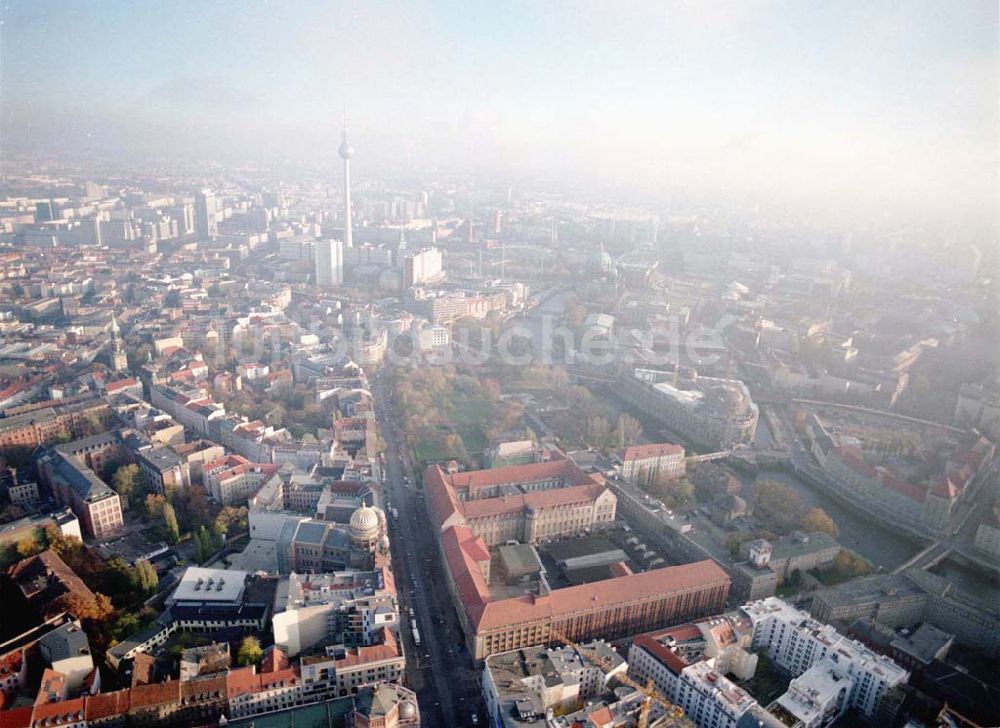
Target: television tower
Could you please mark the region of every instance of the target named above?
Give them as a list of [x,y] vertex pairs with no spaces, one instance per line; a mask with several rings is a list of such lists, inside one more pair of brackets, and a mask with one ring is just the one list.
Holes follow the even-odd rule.
[[343,239],[345,248],[353,247],[352,234],[353,230],[350,171],[350,160],[354,152],[353,148],[350,144],[348,136],[347,112],[345,107],[344,124],[342,132],[342,141],[337,152],[344,161],[344,231]]

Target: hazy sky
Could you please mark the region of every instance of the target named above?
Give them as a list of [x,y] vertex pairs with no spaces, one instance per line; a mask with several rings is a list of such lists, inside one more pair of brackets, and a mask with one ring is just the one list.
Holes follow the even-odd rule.
[[910,211],[946,218],[987,214],[998,201],[998,13],[996,0],[727,2],[558,3],[442,2],[189,2],[5,0],[0,41],[0,95],[4,151],[68,151],[102,155],[314,160],[333,153],[345,99],[349,102],[359,175],[397,165],[423,171],[437,166],[628,183],[644,190],[664,188],[758,195],[817,208]]

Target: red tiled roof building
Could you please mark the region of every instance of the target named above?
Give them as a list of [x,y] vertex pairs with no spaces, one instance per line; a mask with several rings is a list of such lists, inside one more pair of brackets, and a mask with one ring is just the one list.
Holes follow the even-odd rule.
[[555,452],[551,461],[468,472],[458,472],[454,466],[443,470],[438,464],[427,468],[424,479],[431,514],[441,532],[451,526],[467,526],[490,547],[512,540],[531,543],[544,539],[578,534],[614,520],[618,500],[600,477],[587,474],[561,453]]

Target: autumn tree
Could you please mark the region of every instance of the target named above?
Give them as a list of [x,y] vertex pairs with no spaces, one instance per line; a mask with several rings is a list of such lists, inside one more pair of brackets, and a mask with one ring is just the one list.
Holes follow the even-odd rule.
[[224,540],[230,534],[245,532],[248,528],[248,509],[244,506],[240,507],[228,506],[224,506],[216,517],[213,526],[213,531]]
[[150,493],[146,497],[144,501],[144,505],[147,517],[153,519],[162,518],[163,511],[163,507],[166,502],[166,498],[162,495]]
[[165,531],[167,541],[172,544],[177,542],[180,537],[180,532],[174,508],[169,502],[164,502],[162,508],[162,524]]
[[16,546],[16,551],[19,558],[25,559],[38,554],[45,549],[36,533],[32,532],[18,540]]
[[114,608],[109,598],[103,594],[97,593],[91,595],[78,592],[68,592],[57,599],[56,603],[59,608],[73,615],[83,621],[102,622],[114,613]]
[[260,642],[256,637],[250,636],[245,636],[240,645],[237,656],[237,665],[244,666],[259,664],[263,656],[263,652]]
[[638,419],[626,413],[621,413],[618,418],[614,435],[618,449],[622,449],[637,441],[641,436],[643,431],[642,426]]
[[583,323],[587,315],[587,308],[574,300],[567,303],[565,310],[566,322],[573,326],[577,326]]
[[101,416],[94,411],[85,415],[80,427],[81,433],[84,437],[90,437],[104,432],[106,428],[103,420]]
[[96,578],[105,567],[105,562],[100,556],[86,547],[80,539],[74,536],[66,536],[53,543],[52,550],[77,574],[84,579]]
[[822,509],[817,507],[813,507],[807,511],[801,522],[802,529],[807,532],[812,532],[819,531],[828,534],[835,539],[839,536],[839,530],[836,524],[830,516]]
[[611,428],[606,418],[599,414],[593,413],[587,417],[586,424],[585,437],[588,444],[598,448],[603,448],[607,446],[611,438]]
[[798,528],[806,512],[806,508],[798,494],[788,486],[773,480],[764,480],[757,483],[754,494],[754,513],[758,519],[765,527],[780,534],[786,534]]
[[207,492],[202,485],[193,485],[173,493],[173,497],[169,499],[175,508],[181,532],[193,532],[200,526],[210,526],[213,521],[213,511],[209,501]]
[[99,592],[95,593],[94,605],[95,621],[105,621],[114,614],[115,610],[111,599],[107,596]]
[[151,594],[156,591],[158,584],[158,575],[155,568],[149,561],[143,559],[136,562],[133,572],[133,586],[145,594]]
[[648,479],[648,483],[643,488],[662,501],[667,508],[677,508],[690,503],[694,500],[694,486],[685,478],[671,478],[657,474]]
[[129,505],[136,496],[139,483],[139,467],[135,464],[126,464],[119,467],[115,472],[112,481],[113,488],[120,497],[124,506]]
[[870,562],[848,549],[841,549],[835,560],[835,568],[842,573],[851,577],[863,576],[872,573],[874,569]]

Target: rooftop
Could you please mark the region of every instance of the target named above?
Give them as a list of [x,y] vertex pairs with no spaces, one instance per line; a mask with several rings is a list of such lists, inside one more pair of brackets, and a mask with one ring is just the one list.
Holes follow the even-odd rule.
[[49,660],[53,663],[67,659],[90,654],[90,647],[86,634],[77,623],[67,622],[43,636],[39,642],[40,646],[48,652]]
[[218,569],[198,567],[188,567],[171,597],[172,602],[238,602],[242,597],[248,572],[228,569]]
[[729,585],[729,577],[715,562],[706,560],[689,564],[668,567],[555,590],[543,597],[528,595],[485,604],[479,611],[479,618],[474,620],[478,630],[505,628],[512,623],[522,623],[545,618],[557,619],[574,614],[655,598],[666,592],[679,592],[719,585]]
[[105,483],[76,456],[59,453],[51,453],[43,456],[43,460],[51,462],[55,476],[63,481],[84,501],[93,502],[111,497],[117,497],[116,493]]
[[94,596],[87,585],[51,549],[19,562],[8,571],[9,575],[29,601],[34,603],[47,612],[58,613],[60,605],[56,600],[65,594],[72,593],[84,596]]
[[359,571],[349,569],[337,572],[317,574],[298,574],[294,572],[279,580],[274,601],[274,615],[288,610],[323,604],[336,604],[366,597],[377,597],[379,591],[386,588],[385,580],[381,570]]
[[922,596],[925,592],[903,574],[876,574],[851,580],[819,591],[816,595],[833,608],[874,603],[890,597],[895,598]]
[[636,445],[625,448],[621,454],[621,459],[624,461],[634,460],[675,455],[683,456],[685,452],[684,448],[680,445],[669,443],[658,443],[660,444]]
[[924,664],[928,664],[939,656],[950,647],[954,639],[954,635],[948,633],[928,623],[923,623],[914,631],[905,637],[901,635],[892,640],[891,645],[894,649],[912,656]]
[[[499,710],[504,716],[506,725],[517,725],[535,722],[539,716],[544,716],[547,709],[556,705],[546,702],[544,690],[539,689],[538,680],[542,681],[545,690],[562,687],[571,692],[579,691],[590,700],[605,695],[611,700],[615,699],[604,683],[609,677],[627,667],[623,658],[604,640],[596,640],[576,647],[564,646],[552,648],[542,646],[526,648],[495,654],[485,660],[485,669],[489,671],[498,694]],[[603,678],[599,691],[587,696],[587,685],[592,683],[585,675],[597,671]]]
[[139,453],[140,457],[154,467],[164,471],[183,463],[183,458],[168,447],[157,447],[144,450]]

